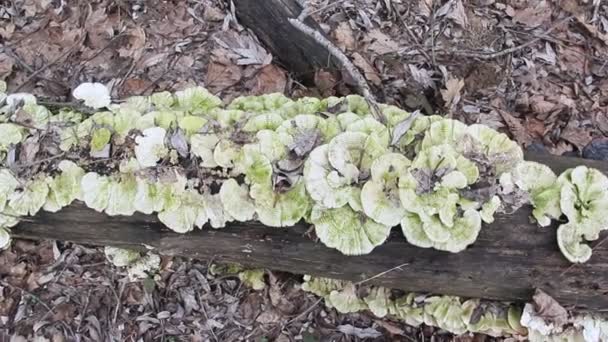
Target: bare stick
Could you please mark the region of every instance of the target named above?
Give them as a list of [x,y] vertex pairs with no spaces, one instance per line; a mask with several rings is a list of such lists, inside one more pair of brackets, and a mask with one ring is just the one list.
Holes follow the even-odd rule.
[[356,83],[359,90],[367,102],[374,117],[382,123],[386,123],[386,119],[380,110],[377,103],[365,78],[342,51],[328,39],[316,30],[310,27],[300,20],[293,18],[288,18],[289,22],[296,28],[316,41],[328,50],[330,54],[334,56],[339,61],[342,66],[350,75]]
[[399,265],[387,270],[377,274],[371,277],[358,282],[353,285],[360,285],[364,283],[372,280],[385,275],[395,270],[401,270],[402,267],[409,265],[409,263],[404,263],[400,265]]
[[445,50],[438,50],[434,51],[443,54],[447,54],[456,55],[464,57],[470,57],[477,58],[485,60],[489,60],[494,59],[516,52],[534,44],[541,40],[555,29],[560,26],[574,17],[575,16],[568,16],[553,25],[539,36],[534,38],[527,42],[520,45],[502,50],[497,52],[489,53],[482,53],[471,51]]
[[36,77],[42,72],[51,66],[55,64],[71,53],[76,47],[81,45],[84,40],[85,39],[81,39],[80,41],[73,45],[63,53],[56,58],[39,69],[35,71],[26,78],[13,92],[17,92],[21,89],[29,82]]

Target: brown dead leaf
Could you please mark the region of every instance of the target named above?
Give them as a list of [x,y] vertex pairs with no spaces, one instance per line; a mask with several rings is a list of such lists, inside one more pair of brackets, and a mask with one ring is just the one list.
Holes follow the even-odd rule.
[[234,31],[227,31],[225,32],[221,32],[215,36],[215,41],[222,47],[232,52],[231,58],[239,65],[266,65],[272,63],[272,54],[268,53],[259,43],[258,41],[244,31],[240,34]]
[[568,314],[567,310],[562,307],[558,302],[546,293],[540,289],[536,289],[535,293],[533,297],[534,307],[539,316],[543,318],[544,320],[555,323],[557,326],[561,326],[567,323],[568,319]]
[[333,90],[337,83],[336,76],[332,73],[328,71],[322,70],[324,69],[319,69],[315,74],[314,81],[316,86],[324,97],[335,95],[335,93]]
[[146,39],[146,34],[143,28],[137,27],[129,31],[128,40],[127,38],[126,44],[122,45],[118,50],[120,57],[130,57],[137,61],[140,58],[144,50]]
[[9,40],[12,36],[15,30],[15,24],[11,22],[7,23],[3,23],[2,27],[1,25],[0,28],[0,37],[1,37],[6,40]]
[[121,91],[128,96],[131,95],[136,95],[140,94],[151,85],[151,82],[147,80],[138,78],[129,78],[122,84]]
[[551,154],[560,156],[564,154],[565,153],[574,151],[573,150],[573,148],[571,144],[563,140],[558,142],[555,146],[553,146],[548,149]]
[[217,92],[234,85],[241,80],[242,74],[241,67],[233,64],[224,64],[216,62],[212,62],[208,65],[206,79],[206,84],[209,90],[213,92]]
[[375,85],[379,86],[382,82],[378,72],[376,70],[362,55],[357,52],[352,54],[353,62],[356,66],[362,70],[365,78],[371,82]]
[[600,32],[600,31],[596,25],[592,23],[587,23],[585,18],[585,14],[586,10],[584,6],[581,6],[579,0],[563,0],[558,2],[559,6],[565,11],[570,13],[570,14],[574,15],[579,24],[589,33],[594,37],[602,41],[608,46],[608,34]]
[[603,111],[605,112],[597,112],[594,116],[594,124],[604,135],[608,136],[608,111]]
[[256,77],[252,80],[253,84],[251,92],[252,92],[252,95],[258,95],[277,92],[282,93],[284,92],[287,84],[287,77],[285,71],[279,67],[273,64],[270,64],[263,67],[258,73]]
[[566,71],[570,71],[582,76],[586,74],[588,61],[585,55],[585,49],[579,46],[568,46],[566,47],[560,47],[559,52],[559,65],[562,70]]
[[480,123],[497,130],[502,128],[505,127],[503,120],[500,114],[494,110],[491,111],[487,113],[481,113],[479,114],[477,119],[477,123]]
[[461,0],[458,0],[454,1],[452,6],[446,17],[453,20],[454,22],[463,28],[467,26],[468,22],[468,20],[464,6]]
[[12,72],[12,71],[14,64],[13,59],[4,53],[0,53],[0,79],[6,79]]
[[593,138],[590,132],[585,129],[580,127],[580,123],[575,120],[571,120],[568,124],[562,131],[560,137],[576,146],[580,152]]
[[524,122],[524,125],[526,129],[530,134],[531,135],[540,138],[544,137],[547,131],[547,129],[545,125],[542,121],[532,118],[526,118]]
[[366,37],[366,41],[367,40],[372,42],[367,49],[379,55],[382,55],[397,52],[399,48],[398,43],[378,29],[372,29]]
[[552,11],[547,1],[542,0],[542,1],[537,2],[535,6],[529,6],[515,12],[513,16],[513,20],[514,22],[523,24],[529,27],[537,27],[542,25],[546,21],[550,19]]
[[455,105],[460,101],[460,93],[464,85],[464,80],[456,78],[452,78],[447,81],[445,85],[446,89],[441,90],[442,97],[446,104],[446,108],[450,108]]
[[256,322],[263,324],[271,324],[279,322],[281,320],[281,316],[276,310],[272,309],[268,310],[266,310],[262,313],[256,318]]
[[528,102],[533,112],[539,114],[544,115],[548,114],[553,111],[556,107],[556,102],[547,101],[543,95],[535,95],[530,97]]
[[503,119],[507,125],[515,140],[521,145],[526,146],[532,142],[532,138],[529,133],[519,119],[516,118],[509,113],[500,109],[496,109]]
[[223,21],[225,16],[225,15],[219,8],[212,6],[205,6],[203,15],[203,19],[210,21]]
[[434,83],[431,77],[431,72],[423,68],[419,68],[415,65],[413,64],[409,64],[408,66],[410,73],[416,82],[417,82],[424,88],[434,88]]
[[418,7],[418,13],[421,15],[425,17],[430,17],[433,6],[433,0],[419,0]]
[[85,22],[85,28],[87,32],[87,37],[88,45],[93,49],[100,49],[104,47],[112,36],[114,31],[106,13],[106,8],[103,6],[90,12]]
[[333,35],[337,45],[343,50],[355,50],[356,44],[353,31],[348,21],[342,21],[336,28],[333,33]]

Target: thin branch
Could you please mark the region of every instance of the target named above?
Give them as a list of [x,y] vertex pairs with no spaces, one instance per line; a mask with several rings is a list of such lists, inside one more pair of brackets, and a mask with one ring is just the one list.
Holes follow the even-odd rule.
[[336,58],[356,83],[362,95],[368,103],[372,113],[375,118],[382,123],[386,123],[386,119],[380,110],[377,102],[371,91],[371,89],[365,78],[357,68],[341,50],[322,34],[318,31],[310,27],[298,19],[290,18],[288,20],[290,24],[314,40],[328,50],[328,52]]
[[304,8],[300,14],[297,19],[303,22],[306,18],[311,16],[320,12],[322,12],[332,7],[342,3],[346,1],[347,0],[336,0],[338,1],[331,2],[326,5],[326,6],[322,7],[310,12],[308,12],[307,7]]
[[73,45],[63,53],[53,60],[42,67],[38,69],[27,77],[13,92],[17,92],[23,88],[24,86],[41,73],[67,56],[72,52],[73,52],[74,48],[81,45],[84,39],[80,39],[77,43]]
[[457,55],[463,57],[469,57],[476,58],[484,60],[489,60],[494,59],[516,52],[532,45],[536,43],[541,40],[555,29],[575,17],[573,16],[569,16],[554,24],[548,29],[538,36],[520,45],[495,52],[491,53],[487,53],[470,51],[448,50],[434,50],[440,54]]
[[409,265],[409,263],[404,263],[399,265],[385,271],[379,273],[371,277],[358,282],[353,285],[357,286],[370,281],[379,277],[381,277],[395,270],[402,270],[402,267]]

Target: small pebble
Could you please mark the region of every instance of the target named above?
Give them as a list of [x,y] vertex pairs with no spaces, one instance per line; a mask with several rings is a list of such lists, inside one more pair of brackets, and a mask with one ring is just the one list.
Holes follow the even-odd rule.
[[587,159],[600,160],[608,160],[608,138],[597,138],[592,141],[586,146],[584,148],[582,152],[583,158]]

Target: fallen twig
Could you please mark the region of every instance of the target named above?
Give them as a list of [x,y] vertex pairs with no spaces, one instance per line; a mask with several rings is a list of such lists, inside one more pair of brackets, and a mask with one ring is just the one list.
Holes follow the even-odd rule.
[[575,17],[573,16],[568,16],[554,24],[540,35],[520,45],[509,48],[499,51],[491,53],[487,53],[471,51],[449,50],[439,50],[435,49],[434,52],[446,55],[457,55],[463,57],[469,57],[487,60],[495,59],[518,51],[530,46],[536,43],[541,40],[559,26]]
[[395,270],[402,270],[400,269],[404,266],[406,266],[410,263],[404,263],[399,265],[385,271],[379,273],[369,278],[367,278],[354,284],[355,286],[360,285],[364,283],[372,280],[387,274]]
[[82,45],[84,39],[81,39],[73,45],[63,53],[53,60],[48,63],[42,67],[38,69],[28,76],[13,92],[15,93],[22,89],[23,87],[42,72],[51,66],[55,64],[67,56],[73,51],[75,47]]
[[289,18],[288,20],[290,24],[305,34],[313,39],[327,49],[330,54],[336,58],[356,83],[359,90],[367,102],[374,117],[382,123],[386,123],[386,119],[380,110],[377,102],[371,91],[371,89],[365,78],[361,73],[345,54],[334,44],[320,32],[305,24],[304,21],[308,15],[307,11],[305,8],[298,18]]

